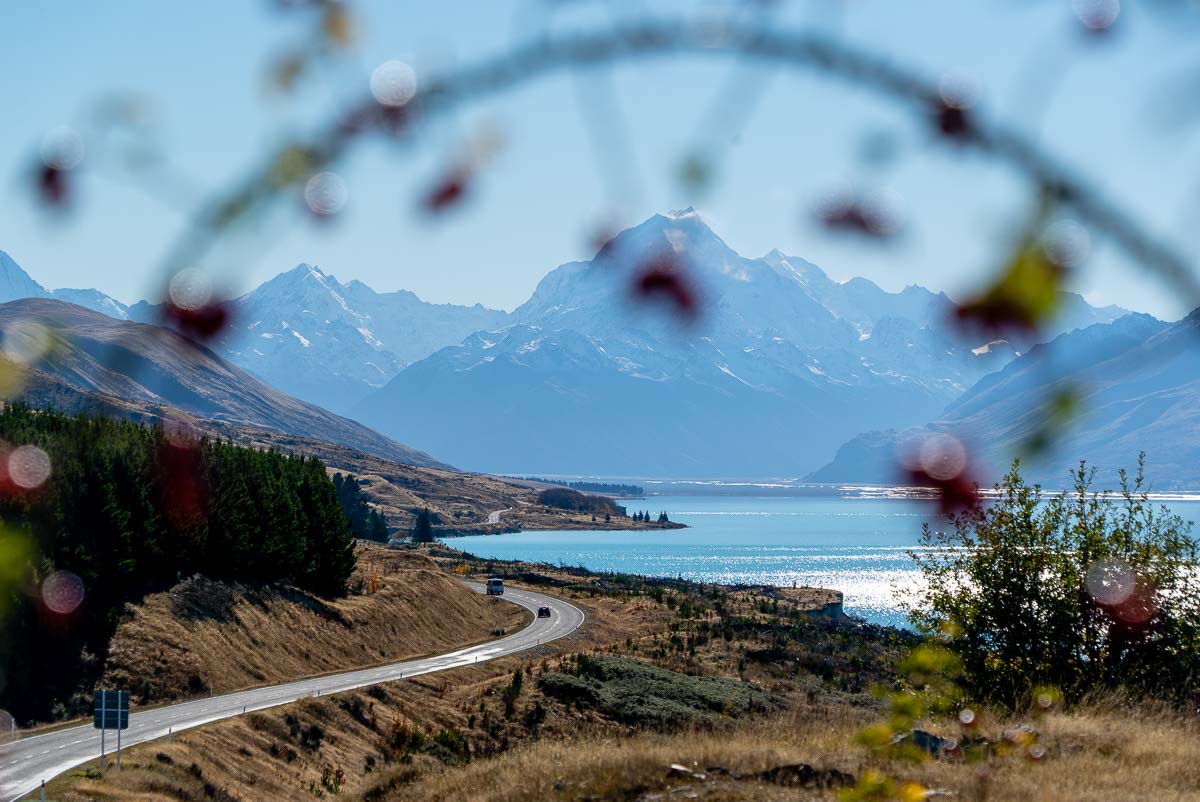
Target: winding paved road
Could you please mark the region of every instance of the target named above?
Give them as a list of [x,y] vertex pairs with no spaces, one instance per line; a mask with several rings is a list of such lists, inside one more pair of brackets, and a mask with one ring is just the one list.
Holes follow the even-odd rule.
[[[573,633],[586,619],[582,611],[562,599],[527,591],[507,588],[503,598],[535,612],[531,625],[506,637],[442,655],[205,698],[130,714],[129,728],[122,733],[123,747],[165,737],[169,728],[176,732],[204,724],[318,695],[338,692],[464,666],[520,652]],[[35,791],[43,781],[100,756],[100,733],[89,724],[29,737],[0,746],[0,801],[17,800]],[[546,620],[535,617],[538,606],[551,607],[552,616]],[[116,748],[115,732],[108,732],[108,749]],[[468,583],[476,592],[485,592],[482,585]]]
[[500,521],[500,517],[503,513],[512,511],[512,507],[489,513],[487,521],[488,524],[498,524]]

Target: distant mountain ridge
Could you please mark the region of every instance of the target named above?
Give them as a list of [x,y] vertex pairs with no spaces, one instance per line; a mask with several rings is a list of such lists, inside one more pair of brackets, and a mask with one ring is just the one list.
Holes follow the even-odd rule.
[[1038,413],[1058,391],[1071,390],[1079,399],[1079,408],[1055,423],[1051,449],[1023,461],[1028,475],[1049,485],[1062,486],[1068,470],[1083,458],[1094,467],[1104,485],[1114,486],[1119,468],[1135,469],[1139,451],[1147,452],[1149,475],[1157,489],[1200,489],[1200,313],[1199,309],[1178,323],[1164,323],[1147,315],[1131,314],[1113,322],[1067,333],[1013,361],[1002,370],[983,378],[927,425],[903,431],[866,432],[843,445],[832,462],[812,474],[811,480],[835,482],[893,482],[896,450],[932,432],[948,432],[965,440],[974,455],[994,473],[1003,468],[1035,432],[1041,420]]
[[[408,364],[462,339],[474,331],[499,327],[507,323],[507,312],[482,307],[427,303],[408,290],[379,294],[357,279],[344,284],[317,267],[305,264],[280,274],[230,303],[232,326],[210,345],[220,354],[280,390],[341,413],[383,384]],[[96,289],[47,290],[5,253],[0,250],[0,303],[25,298],[50,298],[69,302],[118,319],[154,324],[161,322],[160,307],[143,300],[129,307]]]
[[55,333],[56,346],[30,366],[33,370],[22,397],[33,402],[45,402],[72,411],[93,410],[139,418],[143,411],[164,416],[173,408],[203,419],[239,426],[248,426],[335,443],[408,464],[442,468],[450,467],[428,455],[395,441],[364,426],[272,388],[208,350],[166,328],[120,320],[55,299],[29,298],[0,304],[0,331],[11,331],[15,324],[36,321]]
[[[210,344],[214,351],[278,389],[368,423],[382,432],[475,470],[685,476],[802,476],[832,459],[840,444],[864,431],[915,426],[931,419],[980,378],[1004,366],[1032,342],[966,341],[946,324],[954,305],[947,297],[914,284],[894,294],[861,277],[838,283],[810,262],[775,250],[758,259],[739,256],[691,209],[653,217],[617,236],[591,261],[567,263],[546,274],[528,301],[511,314],[479,306],[430,305],[409,292],[377,293],[358,280],[344,283],[317,267],[301,264],[231,302],[233,324]],[[686,262],[699,287],[703,311],[699,325],[683,331],[674,319],[628,303],[634,269],[654,254]],[[118,319],[158,323],[161,310],[145,301],[128,308],[96,290],[45,290],[6,257],[0,268],[0,290],[70,300]],[[1092,307],[1078,295],[1062,294],[1063,314],[1050,334],[1116,318],[1126,310]]]
[[[612,239],[591,262],[569,262],[550,272],[502,330],[475,334],[407,367],[350,413],[381,430],[476,470],[679,476],[800,476],[829,460],[840,443],[864,430],[916,424],[929,419],[979,378],[1002,366],[1017,353],[1009,343],[963,343],[944,324],[953,305],[947,297],[916,286],[891,294],[862,278],[838,284],[812,263],[774,251],[756,260],[737,255],[691,208],[656,216]],[[697,284],[703,310],[695,330],[682,330],[675,319],[631,306],[628,293],[638,266],[660,258],[683,261]],[[1109,319],[1125,310],[1100,310],[1066,301],[1075,316],[1061,325]]]
[[[483,307],[427,303],[408,291],[378,293],[356,279],[344,284],[318,267],[302,264],[267,281],[231,304],[233,324],[213,342],[213,347],[236,364],[248,370],[279,389],[341,413],[387,381],[408,364],[450,344],[458,343],[471,332],[505,325],[508,313]],[[130,310],[131,317],[149,322],[157,319],[157,310],[143,302]]]
[[68,289],[48,290],[36,281],[5,252],[0,250],[0,303],[27,298],[52,298],[84,307],[121,320],[128,319],[128,307],[96,289]]

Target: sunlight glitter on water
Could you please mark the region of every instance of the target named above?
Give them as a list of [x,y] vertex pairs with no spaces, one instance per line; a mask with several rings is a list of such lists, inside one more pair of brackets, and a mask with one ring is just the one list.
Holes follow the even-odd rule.
[[[939,524],[935,509],[925,500],[882,495],[873,498],[853,497],[758,498],[730,496],[653,496],[643,500],[620,501],[632,510],[666,510],[673,520],[689,524],[687,530],[530,532],[454,539],[450,544],[481,556],[580,566],[595,570],[672,577],[727,584],[796,585],[837,589],[844,594],[844,611],[873,623],[906,626],[902,602],[921,588],[921,578],[908,552],[918,549],[922,523]],[[1200,503],[1193,499],[1172,502],[1171,507],[1188,519],[1200,518]]]
[[656,497],[628,502],[630,509],[667,509],[672,519],[689,525],[689,529],[641,532],[530,532],[500,536],[461,538],[451,544],[481,556],[583,566],[588,568],[729,584],[794,585],[832,588],[843,592],[845,612],[872,622],[903,626],[907,620],[900,608],[900,598],[911,594],[920,579],[907,552],[917,546],[921,525],[930,508],[912,499],[881,498],[865,499],[812,498]]

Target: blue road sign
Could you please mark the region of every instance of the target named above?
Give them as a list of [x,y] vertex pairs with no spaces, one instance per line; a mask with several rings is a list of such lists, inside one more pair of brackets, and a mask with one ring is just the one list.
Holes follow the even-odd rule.
[[95,692],[94,701],[94,729],[115,729],[120,730],[127,729],[129,725],[129,696],[127,691],[100,690]]

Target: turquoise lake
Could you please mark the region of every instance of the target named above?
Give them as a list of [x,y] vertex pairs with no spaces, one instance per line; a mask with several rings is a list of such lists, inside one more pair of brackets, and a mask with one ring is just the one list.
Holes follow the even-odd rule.
[[[680,577],[708,582],[814,586],[837,589],[845,594],[845,612],[875,623],[904,626],[907,622],[899,606],[900,597],[918,586],[919,578],[906,551],[917,545],[924,521],[937,525],[936,509],[930,502],[904,498],[878,497],[819,497],[687,496],[651,496],[644,500],[620,501],[631,510],[667,511],[671,519],[688,524],[688,529],[653,531],[546,531],[449,539],[448,544],[486,558],[517,559],[654,576]],[[1187,520],[1200,519],[1200,498],[1164,501]]]

